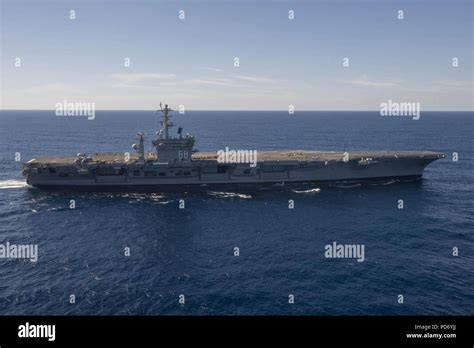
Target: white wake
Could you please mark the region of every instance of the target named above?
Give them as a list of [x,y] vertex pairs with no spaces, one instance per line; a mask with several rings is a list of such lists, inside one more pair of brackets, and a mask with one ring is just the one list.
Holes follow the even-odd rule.
[[241,194],[242,193],[227,192],[223,192],[207,191],[207,194],[218,198],[227,198],[236,197],[244,199],[251,199],[252,197],[251,195]]
[[320,188],[314,188],[312,189],[300,191],[296,190],[291,190],[295,193],[319,193],[321,191]]
[[0,180],[0,189],[6,189],[21,188],[26,187],[29,185],[23,180]]

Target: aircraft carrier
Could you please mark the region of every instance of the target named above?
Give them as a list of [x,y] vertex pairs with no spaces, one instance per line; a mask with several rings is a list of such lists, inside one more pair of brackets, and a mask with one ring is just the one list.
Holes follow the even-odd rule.
[[34,158],[23,165],[23,173],[29,185],[49,189],[101,191],[147,191],[184,190],[206,187],[224,187],[235,186],[239,187],[269,185],[288,185],[305,182],[354,182],[391,179],[395,178],[408,179],[420,179],[426,166],[435,160],[446,157],[443,153],[428,151],[374,151],[332,152],[295,150],[275,151],[256,151],[252,161],[242,162],[242,158],[249,160],[248,153],[231,151],[230,156],[223,156],[222,151],[210,152],[200,152],[194,149],[195,139],[188,133],[183,136],[183,130],[180,126],[175,137],[169,135],[169,130],[173,125],[170,121],[172,110],[166,105],[161,110],[162,116],[161,129],[156,135],[156,139],[152,141],[154,152],[144,152],[144,133],[138,133],[138,144],[133,145],[134,153],[100,153],[88,155],[79,152],[76,156]]

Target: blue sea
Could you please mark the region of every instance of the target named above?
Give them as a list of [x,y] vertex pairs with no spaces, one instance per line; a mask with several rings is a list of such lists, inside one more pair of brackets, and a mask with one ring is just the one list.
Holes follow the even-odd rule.
[[[196,147],[203,151],[223,148],[273,150],[281,149],[350,150],[431,150],[446,153],[447,157],[428,166],[422,181],[412,182],[391,181],[375,184],[330,186],[307,184],[295,191],[283,185],[246,192],[154,193],[98,193],[46,192],[27,187],[21,175],[21,163],[37,156],[130,151],[138,131],[144,131],[148,145],[158,126],[153,111],[97,111],[94,121],[83,117],[56,117],[53,111],[0,111],[0,243],[38,244],[39,261],[0,259],[0,314],[225,315],[390,315],[474,315],[473,113],[451,112],[423,112],[419,120],[403,117],[381,117],[377,112],[296,112],[293,116],[285,112],[189,111],[183,115],[175,114],[174,121],[196,137]],[[365,260],[324,258],[325,245],[334,243],[365,245]],[[288,209],[288,200],[295,200],[295,209]],[[185,209],[178,209],[179,199],[185,200]],[[75,199],[76,209],[69,209],[70,199]],[[399,199],[404,200],[404,210],[397,207]],[[178,303],[179,295],[184,295],[185,304]],[[15,153],[21,154],[21,162],[15,161]],[[75,294],[75,304],[69,303],[71,294]],[[288,302],[290,294],[295,296],[293,305]],[[458,247],[459,255],[453,256],[453,247]],[[125,248],[130,248],[130,256],[124,256]],[[455,151],[460,160],[451,160]],[[236,246],[241,254],[233,256]]]

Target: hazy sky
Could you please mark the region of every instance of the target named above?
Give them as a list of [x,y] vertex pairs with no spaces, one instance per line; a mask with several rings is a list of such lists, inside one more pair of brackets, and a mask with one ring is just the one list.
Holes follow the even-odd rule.
[[[287,109],[291,103],[298,110],[379,110],[380,103],[388,100],[420,102],[422,110],[473,110],[473,0],[341,1],[170,1],[41,1],[1,0],[1,109],[54,109],[55,104],[64,100],[72,102],[96,102],[96,109],[156,109],[161,100],[175,106],[182,104],[188,109]],[[397,19],[397,10],[404,10],[404,20]],[[294,10],[295,20],[288,20],[288,10]],[[459,59],[459,67],[452,67],[453,56]],[[185,10],[185,20],[178,19],[179,10]],[[130,58],[131,67],[123,67],[126,56]],[[349,67],[343,67],[343,57],[349,57]],[[234,57],[240,58],[240,67],[234,67]],[[21,67],[15,67],[16,57],[21,58]],[[74,10],[77,18],[70,20],[70,10]]]

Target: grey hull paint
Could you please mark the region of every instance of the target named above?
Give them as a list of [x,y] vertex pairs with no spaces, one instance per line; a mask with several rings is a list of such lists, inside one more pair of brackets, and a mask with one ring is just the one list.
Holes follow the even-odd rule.
[[158,184],[152,185],[78,185],[34,185],[35,188],[46,191],[67,191],[90,192],[195,192],[210,191],[233,190],[253,191],[258,188],[265,187],[271,189],[281,189],[282,187],[293,188],[302,185],[315,184],[327,186],[342,184],[369,183],[379,182],[384,183],[390,180],[399,180],[402,182],[413,182],[422,180],[422,175],[413,175],[409,176],[401,176],[381,177],[366,179],[344,180],[330,180],[287,182],[265,183],[222,183],[210,185],[208,184],[195,185],[185,184],[174,184],[162,185]]
[[[359,182],[377,180],[384,178],[421,178],[425,167],[433,161],[439,158],[438,154],[419,158],[389,159],[367,165],[360,165],[354,161],[345,162],[341,161],[326,162],[318,161],[312,162],[302,167],[295,163],[287,164],[284,171],[280,172],[263,173],[257,168],[249,175],[239,175],[233,174],[238,169],[248,168],[248,166],[236,165],[229,172],[221,174],[202,174],[197,161],[194,166],[187,167],[191,176],[169,177],[134,177],[130,175],[139,167],[135,165],[128,166],[122,175],[115,176],[77,175],[62,177],[57,173],[28,173],[27,182],[31,185],[51,189],[55,187],[62,189],[97,191],[168,191],[190,190],[191,188],[204,189],[271,185],[284,183],[288,185],[306,182],[335,182],[346,181]],[[171,170],[182,170],[182,167],[165,167]],[[196,172],[191,172],[192,168],[196,168]],[[147,171],[154,167],[147,166]]]
[[[104,176],[91,174],[83,175],[73,172],[68,172],[67,176],[63,176],[59,173],[29,173],[28,182],[33,185],[131,185],[155,185],[196,184],[241,183],[271,183],[285,181],[289,182],[308,181],[342,180],[365,179],[381,177],[388,177],[418,175],[422,175],[424,168],[434,159],[405,159],[403,160],[391,160],[364,166],[340,161],[327,164],[321,163],[313,163],[301,168],[296,165],[278,165],[287,169],[277,172],[264,172],[256,170],[248,175],[242,174],[234,174],[230,171],[223,173],[199,173],[199,167],[193,174],[191,166],[188,170],[189,175],[185,176],[149,177],[143,176],[135,177],[131,175],[137,167],[132,166],[120,175],[108,175]],[[165,169],[173,171],[187,171],[181,167],[169,167]],[[154,171],[158,173],[161,169],[146,167],[143,171]],[[248,166],[236,166],[236,168],[243,167],[247,170]]]

